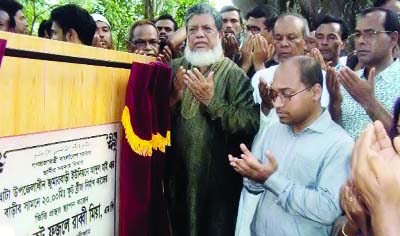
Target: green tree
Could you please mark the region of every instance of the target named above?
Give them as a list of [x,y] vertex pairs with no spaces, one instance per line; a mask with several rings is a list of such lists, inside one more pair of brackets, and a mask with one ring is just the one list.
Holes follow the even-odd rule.
[[33,35],[37,35],[37,30],[42,20],[49,19],[51,10],[59,6],[70,3],[76,4],[84,8],[90,12],[88,13],[99,13],[104,15],[109,21],[112,27],[112,32],[115,46],[117,50],[126,51],[126,45],[130,26],[137,20],[146,18],[147,19],[153,20],[162,14],[167,13],[172,15],[180,25],[182,24],[186,10],[195,4],[202,2],[209,2],[206,0],[87,0],[83,1],[79,0],[60,0],[56,1],[44,0],[19,0],[24,6],[24,12],[29,24],[29,34]]

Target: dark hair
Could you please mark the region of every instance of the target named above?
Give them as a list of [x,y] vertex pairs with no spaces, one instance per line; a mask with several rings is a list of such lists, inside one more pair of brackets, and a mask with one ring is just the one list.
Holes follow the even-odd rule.
[[292,60],[296,63],[297,63],[300,74],[300,79],[302,83],[308,87],[308,86],[312,86],[316,84],[320,84],[322,88],[323,84],[323,76],[321,67],[319,63],[313,58],[308,56],[302,56],[304,55],[300,56],[295,56],[288,59],[288,60]]
[[283,19],[289,16],[291,16],[297,18],[302,21],[303,24],[302,29],[302,36],[305,37],[309,37],[310,35],[310,31],[307,19],[301,15],[296,13],[284,13],[280,15],[276,21],[282,20]]
[[384,5],[388,2],[390,1],[388,0],[375,0],[373,3],[373,7],[380,7]]
[[238,13],[239,17],[240,24],[243,24],[243,17],[241,13],[240,9],[235,6],[229,5],[230,6],[225,6],[220,10],[220,14],[227,12],[234,11],[236,11]]
[[221,31],[222,27],[222,18],[219,12],[217,12],[214,8],[209,5],[205,3],[199,3],[201,4],[197,4],[188,9],[185,18],[185,23],[186,27],[188,26],[188,22],[194,15],[209,14],[213,16],[217,30],[220,31]]
[[398,14],[391,10],[385,8],[377,7],[370,7],[372,8],[368,8],[362,11],[360,15],[361,18],[368,14],[373,12],[380,11],[385,13],[385,20],[383,25],[385,31],[392,31],[390,32],[398,31],[396,32],[400,33],[400,25],[399,21]]
[[15,16],[18,11],[23,9],[23,5],[18,2],[14,0],[1,0],[2,3],[6,5],[9,10],[9,12],[10,16],[15,17]]
[[395,102],[394,104],[393,113],[393,118],[391,128],[389,132],[389,136],[391,139],[392,140],[397,136],[399,135],[398,128],[397,130],[397,125],[400,114],[400,97],[398,97]]
[[74,4],[66,4],[68,5],[61,6],[54,9],[51,13],[51,21],[56,23],[62,29],[64,36],[70,29],[74,29],[77,33],[80,40],[86,45],[92,45],[93,38],[96,30],[96,24],[90,14],[84,9]]
[[336,23],[340,25],[340,36],[343,41],[344,41],[348,38],[349,34],[349,31],[346,23],[340,18],[328,14],[324,16],[323,16],[319,23],[317,29],[320,25],[325,24]]
[[249,12],[248,12],[246,16],[246,20],[247,20],[251,17],[256,18],[260,18],[264,17],[266,19],[264,23],[264,25],[270,28],[273,28],[277,19],[278,19],[279,15],[279,11],[275,8],[269,5],[263,4],[261,5],[259,5],[254,8]]
[[144,19],[140,20],[134,23],[130,28],[128,39],[129,42],[131,42],[133,38],[133,33],[136,27],[143,25],[150,25],[154,27],[157,32],[158,32],[157,28],[153,22],[147,19]]
[[49,20],[44,20],[40,23],[38,31],[38,36],[44,38],[46,33],[47,33],[48,36],[51,37],[51,30],[52,22]]
[[23,9],[23,5],[22,5],[18,2],[14,0],[0,0],[0,8],[6,12],[9,16],[9,28],[15,28],[16,24],[15,20],[15,16],[18,11]]
[[169,20],[173,22],[174,26],[174,30],[175,32],[178,28],[177,22],[174,19],[171,15],[167,14],[164,14],[160,16],[155,20],[155,24],[156,23],[160,20]]

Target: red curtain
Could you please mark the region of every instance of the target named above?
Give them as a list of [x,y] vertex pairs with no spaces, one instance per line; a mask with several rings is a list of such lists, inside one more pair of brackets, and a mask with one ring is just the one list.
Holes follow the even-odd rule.
[[120,236],[170,236],[165,197],[163,195],[163,186],[165,147],[170,145],[170,118],[169,97],[171,86],[171,67],[158,62],[149,64],[133,63],[126,93],[126,103],[122,119],[123,131],[121,150],[120,171],[119,227]]

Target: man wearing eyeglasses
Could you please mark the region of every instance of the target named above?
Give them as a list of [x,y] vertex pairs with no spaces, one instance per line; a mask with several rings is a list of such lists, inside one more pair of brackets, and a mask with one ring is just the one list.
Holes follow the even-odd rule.
[[[306,19],[301,15],[290,13],[285,13],[278,17],[273,29],[273,36],[277,59],[282,63],[292,57],[305,54],[306,42],[310,34],[308,23]],[[256,103],[261,104],[260,127],[258,133],[254,139],[252,149],[261,148],[265,136],[268,131],[268,127],[279,122],[279,118],[269,97],[267,88],[273,81],[275,71],[278,65],[275,65],[263,70],[258,71],[251,80],[254,90],[253,95]],[[236,229],[236,235],[250,235],[249,229],[250,231],[249,225],[254,213],[255,205],[258,199],[256,195],[249,193],[244,187],[241,196]],[[329,96],[325,86],[322,86],[323,88],[321,103],[323,107],[327,107],[329,103]]]
[[399,94],[400,88],[400,66],[399,59],[394,59],[392,52],[397,43],[400,26],[398,19],[397,14],[392,11],[382,8],[370,8],[363,11],[360,17],[357,21],[355,32],[352,36],[354,39],[357,56],[360,62],[366,66],[364,69],[357,73],[346,67],[340,70],[337,77],[342,87],[341,89],[336,89],[331,92],[331,108],[332,116],[353,138],[357,137],[365,126],[372,121],[379,120],[383,123],[386,129],[389,130],[391,122],[391,117],[390,113],[393,102]]
[[[306,41],[310,34],[308,23],[304,17],[300,15],[292,13],[285,13],[279,17],[274,26],[273,36],[275,51],[276,49],[276,55],[279,62],[283,62],[291,57],[305,54]],[[251,80],[255,92],[253,93],[255,102],[260,104],[263,112],[261,117],[262,121],[261,124],[262,126],[266,125],[267,126],[272,122],[277,121],[277,117],[275,113],[270,111],[273,107],[266,95],[266,90],[265,90],[272,81],[275,70],[278,66],[276,65],[256,73]],[[325,85],[323,89],[322,101],[321,102],[323,107],[326,107],[329,103],[329,95]]]
[[301,235],[310,235],[328,236],[336,218],[342,214],[339,202],[339,192],[349,173],[349,162],[353,145],[353,141],[340,126],[333,121],[328,111],[321,106],[323,79],[321,67],[317,61],[310,57],[302,56],[295,56],[286,60],[278,66],[274,75],[274,79],[268,93],[270,99],[277,112],[280,123],[273,124],[264,135],[262,144],[250,152],[244,143],[239,146],[243,152],[240,159],[229,154],[230,165],[244,177],[244,187],[252,193],[261,195],[251,225],[251,236],[286,235],[294,236]]
[[171,59],[171,55],[168,53],[159,53],[160,48],[160,44],[159,40],[158,31],[154,23],[151,21],[145,19],[137,22],[132,25],[130,29],[127,47],[128,48],[128,52],[133,53],[149,56],[156,57],[159,62],[169,63]]

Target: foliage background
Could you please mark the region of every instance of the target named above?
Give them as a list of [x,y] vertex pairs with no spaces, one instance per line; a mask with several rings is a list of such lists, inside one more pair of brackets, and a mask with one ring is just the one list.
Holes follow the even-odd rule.
[[[126,41],[129,28],[135,21],[145,18],[153,20],[163,13],[169,13],[176,19],[179,25],[182,25],[183,20],[186,10],[191,6],[200,2],[215,2],[208,0],[19,0],[24,6],[24,12],[30,26],[29,32],[33,35],[37,35],[37,30],[40,23],[43,19],[48,19],[51,11],[55,7],[69,3],[74,3],[86,9],[91,13],[99,13],[104,15],[111,23],[114,42],[118,50],[126,51]],[[350,30],[354,29],[356,20],[356,15],[364,8],[371,5],[371,0],[232,0],[233,3],[241,9],[244,16],[254,5],[265,3],[274,5],[282,12],[296,12],[301,14],[309,20],[311,29],[315,27],[319,15],[329,13],[340,17],[348,23]]]
[[145,18],[152,20],[165,13],[171,14],[177,21],[179,25],[181,25],[186,11],[192,5],[202,2],[208,2],[208,0],[82,0],[18,0],[24,6],[23,10],[29,24],[29,34],[33,35],[37,35],[37,31],[40,23],[44,20],[49,18],[51,10],[59,6],[71,3],[77,4],[90,12],[88,13],[99,13],[104,15],[109,21],[112,27],[112,32],[115,46],[117,50],[126,51],[126,42],[130,26],[136,21]]

